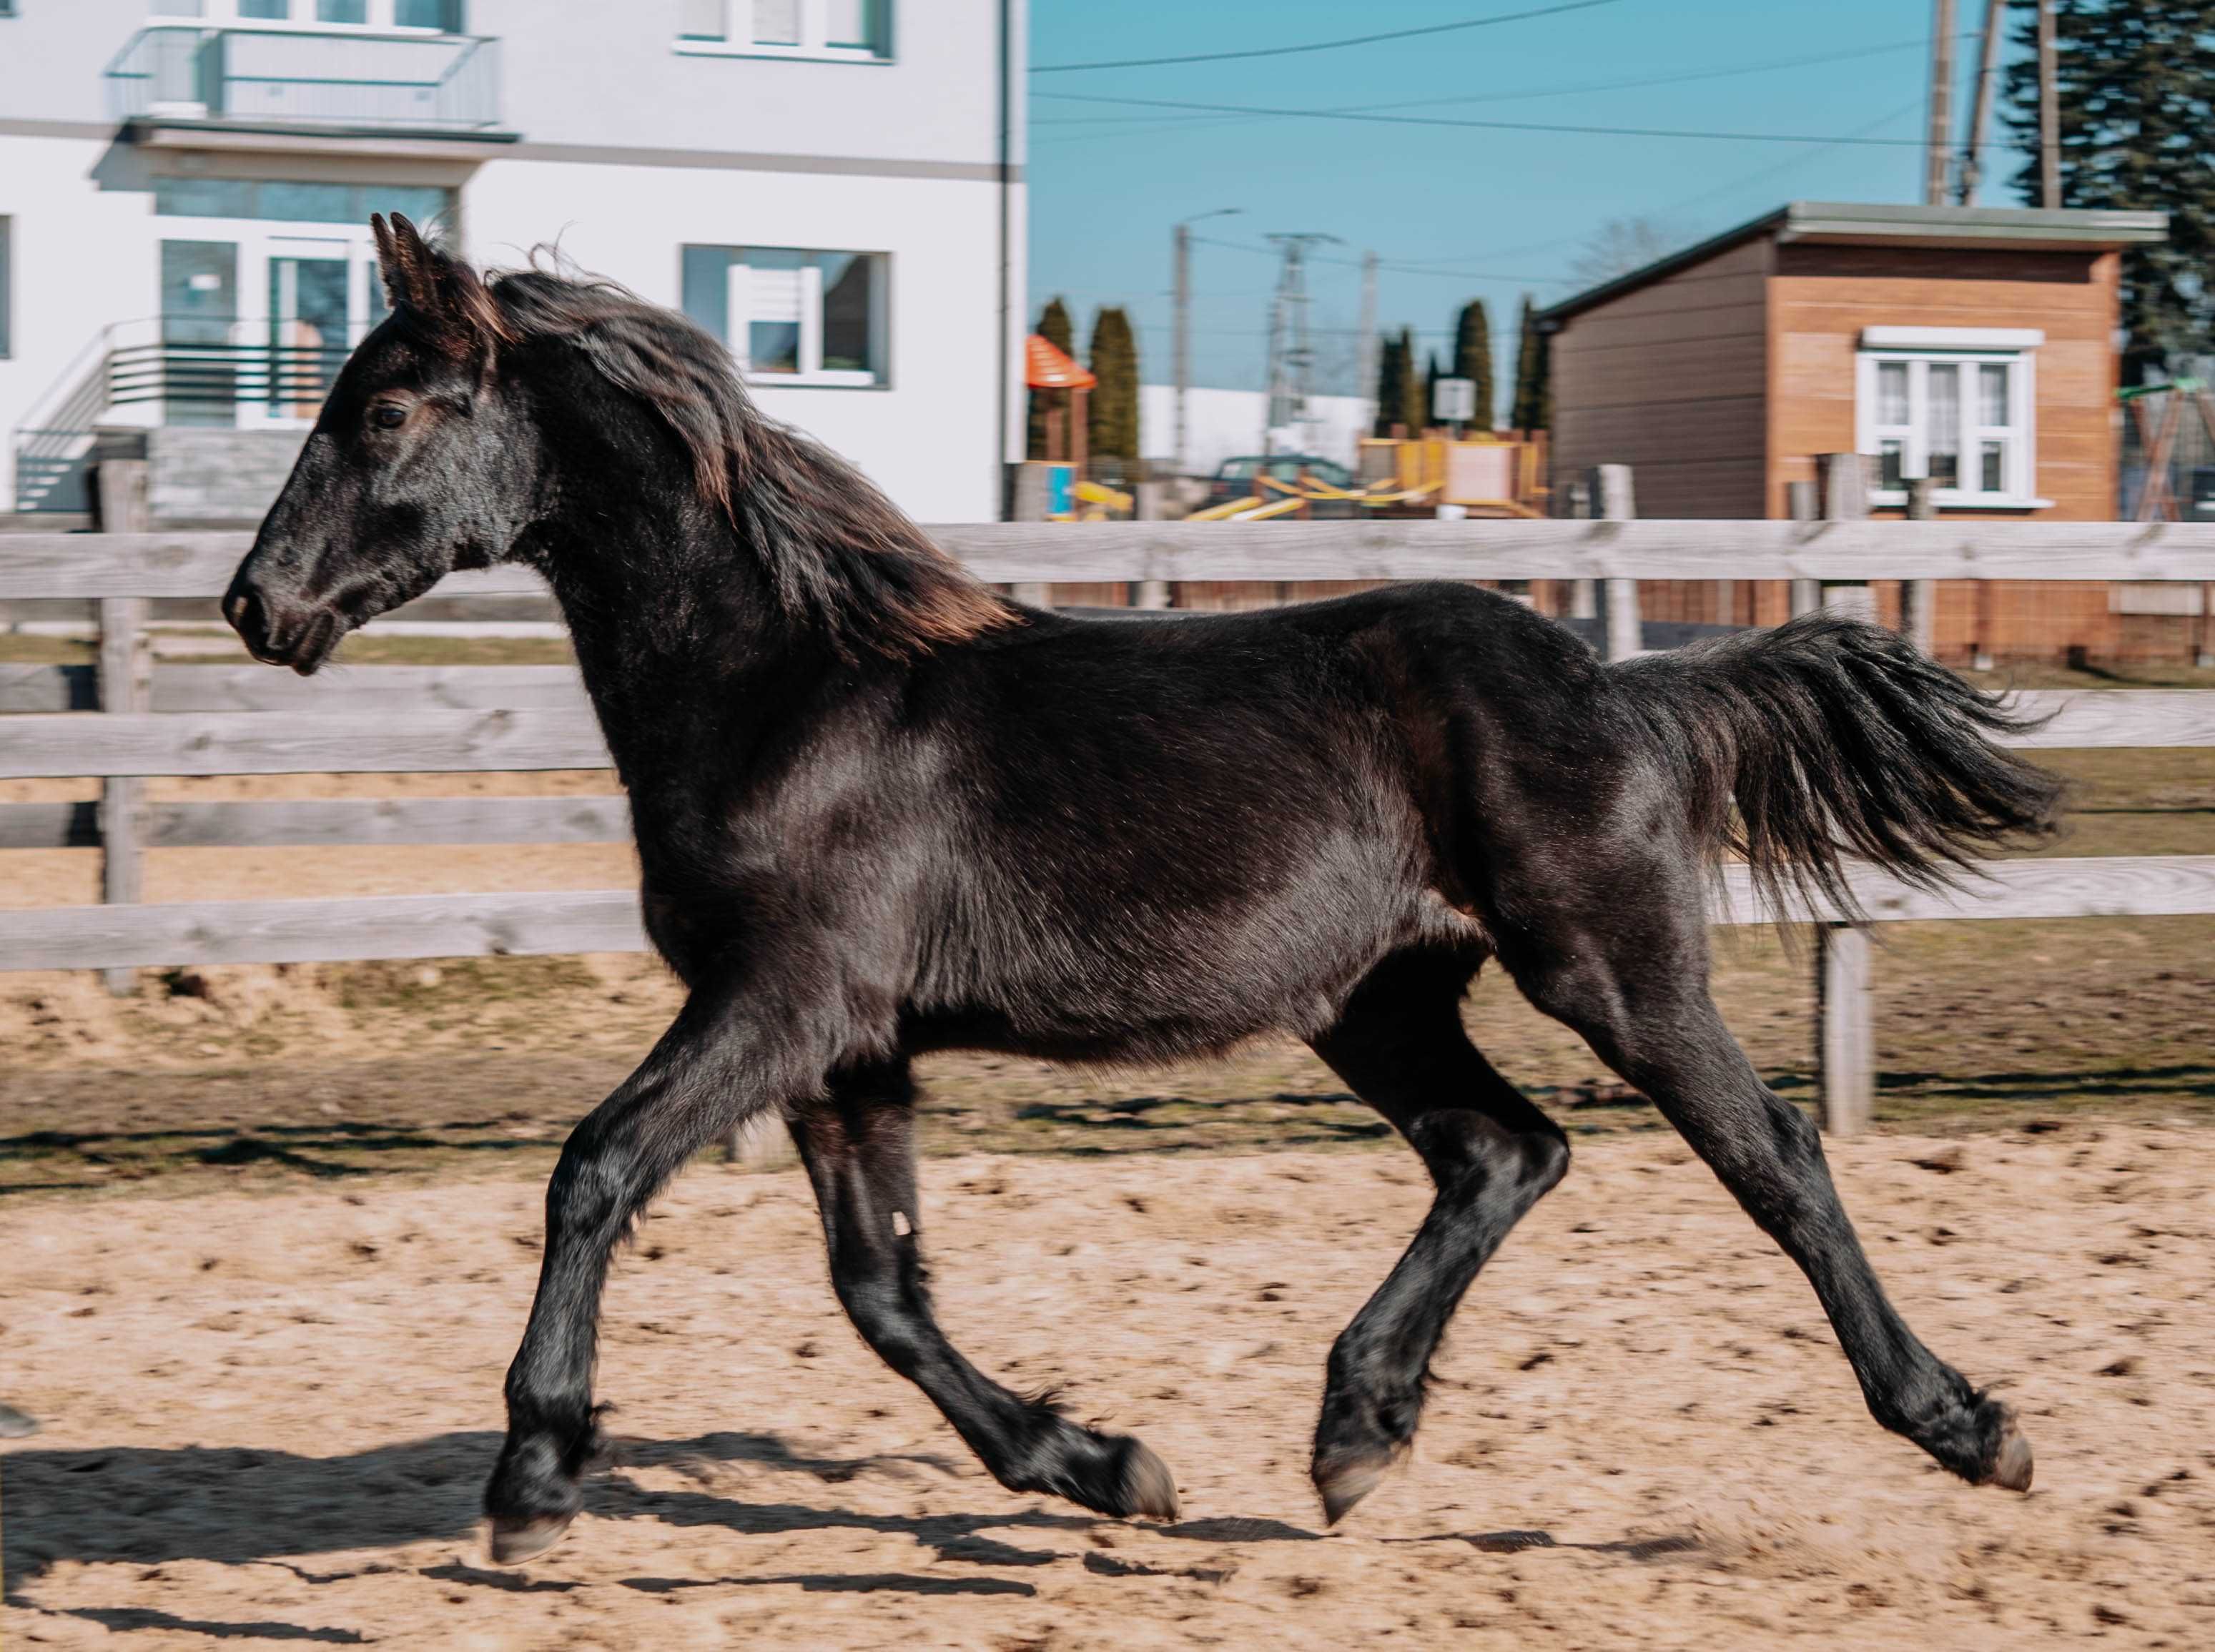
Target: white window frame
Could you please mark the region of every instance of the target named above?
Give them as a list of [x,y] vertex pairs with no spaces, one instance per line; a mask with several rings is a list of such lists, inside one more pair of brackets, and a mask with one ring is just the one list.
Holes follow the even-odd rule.
[[[835,46],[828,42],[828,0],[795,0],[799,15],[798,43],[757,42],[753,37],[754,0],[721,0],[724,29],[720,39],[678,36],[673,48],[680,55],[762,58],[864,64],[888,64],[893,61],[893,45],[889,38],[881,50],[866,46]],[[885,0],[887,35],[893,33],[893,0]]]
[[[1900,442],[1903,478],[1927,477],[1930,453],[1927,384],[1931,365],[1953,365],[1959,373],[1956,444],[1960,486],[1933,490],[1933,505],[1953,510],[2022,510],[2050,507],[2053,501],[2037,497],[2035,483],[2035,353],[2046,340],[2040,329],[1867,327],[1861,334],[1856,382],[1856,451],[1874,457],[1888,440]],[[1904,364],[1908,374],[1908,419],[1903,425],[1880,422],[1879,371],[1885,364]],[[1987,426],[1981,422],[1982,397],[1978,369],[1999,365],[2008,370],[2010,420],[2004,425]],[[1982,487],[1982,445],[1995,441],[2006,444],[2003,485],[1997,492]],[[1905,506],[1908,491],[1876,486],[1869,496],[1874,505]]]
[[315,0],[289,0],[289,15],[279,20],[243,15],[237,0],[203,0],[199,12],[156,12],[150,21],[156,25],[217,26],[257,31],[397,35],[407,38],[468,38],[461,35],[447,36],[439,28],[398,24],[396,0],[367,0],[366,20],[360,24],[321,21]]
[[[698,242],[687,245],[733,254],[725,272],[725,344],[750,385],[758,389],[788,387],[887,389],[890,382],[888,321],[891,260],[888,254],[844,248],[735,247],[722,243]],[[744,260],[749,252],[788,252],[801,254],[798,371],[753,373],[750,358],[752,268]],[[821,269],[813,260],[825,254],[870,260],[874,270],[871,286],[870,352],[873,366],[865,370],[826,370],[821,365],[824,294]]]

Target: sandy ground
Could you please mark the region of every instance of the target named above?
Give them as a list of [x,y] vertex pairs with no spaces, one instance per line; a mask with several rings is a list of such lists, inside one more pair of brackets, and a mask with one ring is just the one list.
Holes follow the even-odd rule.
[[658,1207],[611,1286],[599,1382],[625,1453],[562,1547],[525,1573],[489,1569],[476,1530],[476,1496],[496,1440],[498,1386],[536,1271],[538,1185],[515,1177],[18,1202],[0,1215],[11,1284],[0,1330],[0,1392],[46,1417],[46,1434],[0,1452],[9,1643],[195,1646],[231,1637],[423,1646],[1125,1647],[1396,1644],[1491,1647],[1990,1647],[2098,1637],[2116,1646],[2206,1647],[2215,1617],[2215,1322],[2210,1315],[2215,1134],[2195,1127],[2078,1123],[1963,1138],[1867,1137],[1833,1150],[1844,1193],[1900,1306],[1927,1341],[2020,1406],[2040,1455],[2029,1497],[1963,1487],[1871,1423],[1808,1290],[1672,1136],[1653,1132],[1584,1139],[1570,1178],[1514,1236],[1463,1308],[1416,1455],[1335,1533],[1323,1536],[1304,1471],[1325,1350],[1418,1221],[1427,1195],[1416,1165],[1397,1153],[942,1159],[926,1166],[927,1217],[944,1318],[957,1343],[1013,1384],[1064,1384],[1074,1409],[1144,1435],[1178,1473],[1183,1524],[1128,1525],[998,1489],[920,1397],[878,1366],[836,1312],[800,1176],[697,1167]]

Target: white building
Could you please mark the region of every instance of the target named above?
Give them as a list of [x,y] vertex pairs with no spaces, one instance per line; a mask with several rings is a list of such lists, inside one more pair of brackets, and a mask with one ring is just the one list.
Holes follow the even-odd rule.
[[850,456],[923,521],[997,519],[1004,459],[1021,456],[1023,0],[0,0],[0,511],[81,509],[94,429],[146,431],[158,514],[175,519],[259,514],[343,353],[383,313],[366,217],[380,209],[434,222],[479,262],[519,263],[540,243],[655,302],[683,307],[730,342],[765,409]]

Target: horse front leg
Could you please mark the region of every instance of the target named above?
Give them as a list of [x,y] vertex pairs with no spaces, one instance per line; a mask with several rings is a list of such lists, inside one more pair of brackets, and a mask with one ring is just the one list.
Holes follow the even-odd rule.
[[1042,1400],[1021,1398],[984,1374],[951,1345],[936,1320],[925,1282],[914,1170],[912,1086],[903,1060],[872,1064],[834,1075],[828,1097],[803,1103],[791,1116],[793,1135],[819,1197],[835,1292],[862,1338],[890,1367],[923,1391],[999,1482],[1014,1491],[1051,1493],[1106,1514],[1175,1519],[1179,1508],[1174,1481],[1163,1461],[1136,1439],[1082,1427]]
[[506,1564],[526,1560],[557,1541],[581,1506],[580,1480],[600,1447],[592,1385],[600,1301],[613,1248],[657,1190],[702,1147],[769,1107],[783,1105],[819,1085],[825,1062],[811,1056],[794,1031],[815,1020],[777,1004],[776,994],[698,990],[641,1067],[570,1134],[549,1184],[541,1274],[530,1320],[505,1382],[508,1432],[484,1494],[493,1558]]

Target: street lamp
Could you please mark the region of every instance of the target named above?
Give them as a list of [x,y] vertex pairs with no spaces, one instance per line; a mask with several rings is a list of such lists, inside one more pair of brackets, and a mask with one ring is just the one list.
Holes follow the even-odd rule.
[[1187,395],[1189,385],[1190,224],[1221,217],[1238,215],[1243,209],[1224,207],[1200,214],[1175,223],[1173,229],[1174,269],[1174,340],[1175,428],[1174,460],[1180,476],[1188,470],[1187,421]]

